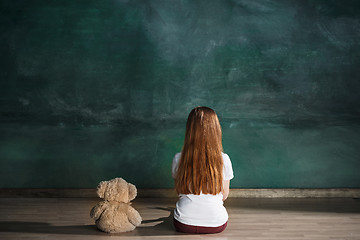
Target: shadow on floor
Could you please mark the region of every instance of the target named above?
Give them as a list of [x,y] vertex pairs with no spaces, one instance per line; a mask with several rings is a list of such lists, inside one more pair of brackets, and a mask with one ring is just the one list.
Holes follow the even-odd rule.
[[142,224],[133,231],[129,232],[122,233],[112,234],[105,233],[97,229],[96,225],[82,225],[60,226],[55,226],[48,223],[36,222],[7,221],[0,221],[0,232],[34,233],[55,234],[85,235],[114,236],[154,236],[175,235],[182,234],[176,232],[173,226],[173,208],[169,207],[170,208],[153,208],[156,209],[163,210],[169,212],[169,216],[160,218],[147,220],[143,220]]
[[95,225],[84,225],[62,226],[54,226],[48,223],[36,222],[28,222],[8,221],[6,222],[0,222],[0,232],[6,232],[29,233],[33,233],[56,234],[61,234],[84,235],[107,235],[105,233],[98,231]]
[[[158,207],[156,208],[151,208],[154,209],[163,210],[169,212],[169,216],[160,218],[147,220],[143,220],[141,225],[131,232],[123,233],[121,235],[124,236],[150,236],[179,235],[185,235],[182,233],[177,233],[173,225],[173,212],[174,208],[173,207],[169,207],[165,208]],[[150,226],[146,226],[146,224],[151,224]],[[120,235],[120,234],[113,234],[116,235]]]

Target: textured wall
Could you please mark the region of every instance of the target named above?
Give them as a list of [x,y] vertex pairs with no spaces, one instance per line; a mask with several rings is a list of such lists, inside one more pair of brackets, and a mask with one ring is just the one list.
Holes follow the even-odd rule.
[[173,155],[181,150],[187,114],[194,106],[205,105],[216,109],[222,123],[224,149],[232,159],[235,176],[230,186],[245,188],[278,188],[360,187],[360,86],[359,77],[360,55],[360,3],[356,1],[215,0],[211,1],[135,1],[45,0],[31,1],[9,0],[0,2],[0,55],[0,187],[95,187],[100,180],[122,177],[142,188],[173,187],[170,170]]

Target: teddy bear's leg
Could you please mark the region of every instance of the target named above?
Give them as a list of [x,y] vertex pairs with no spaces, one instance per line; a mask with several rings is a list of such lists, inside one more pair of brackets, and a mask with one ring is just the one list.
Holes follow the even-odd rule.
[[127,214],[129,222],[133,224],[133,225],[137,227],[138,226],[141,224],[142,219],[138,211],[133,208],[134,207],[129,206],[128,209],[128,214]]

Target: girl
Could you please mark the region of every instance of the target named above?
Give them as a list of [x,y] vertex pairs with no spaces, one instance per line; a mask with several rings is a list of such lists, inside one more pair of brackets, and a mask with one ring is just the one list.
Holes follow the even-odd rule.
[[188,233],[216,233],[221,232],[227,227],[228,214],[222,202],[228,197],[230,180],[234,177],[231,162],[227,154],[223,153],[222,142],[222,133],[220,124],[215,111],[207,107],[196,107],[190,113],[187,120],[185,139],[182,152],[175,155],[172,166],[172,175],[175,180],[175,189],[179,195],[179,199],[174,210],[174,225],[177,231]]

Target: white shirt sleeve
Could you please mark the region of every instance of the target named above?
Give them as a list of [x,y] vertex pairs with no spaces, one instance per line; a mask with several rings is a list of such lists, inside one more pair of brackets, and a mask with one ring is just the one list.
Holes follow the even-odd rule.
[[223,176],[224,180],[229,180],[233,179],[234,175],[233,173],[232,164],[228,155],[224,153],[222,155],[224,163]]

